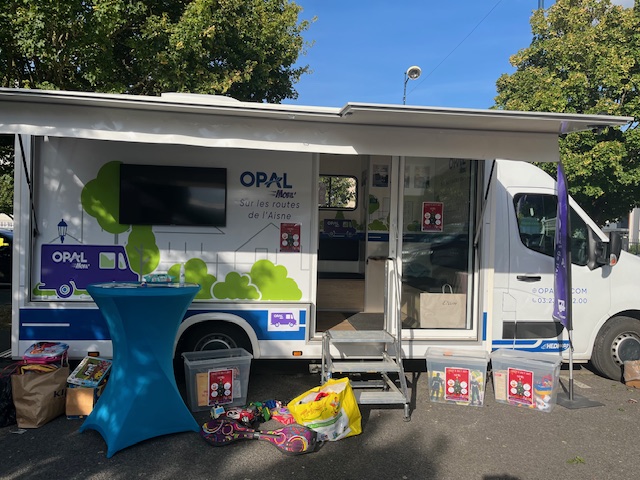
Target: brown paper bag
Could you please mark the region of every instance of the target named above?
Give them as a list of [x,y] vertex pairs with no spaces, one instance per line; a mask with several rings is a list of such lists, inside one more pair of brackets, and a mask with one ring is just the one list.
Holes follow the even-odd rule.
[[19,428],[37,428],[65,413],[65,400],[67,380],[69,373],[69,367],[62,367],[48,373],[28,373],[11,375],[13,400],[16,410],[16,419]]
[[442,286],[442,293],[431,293],[425,292],[420,294],[420,328],[465,328],[466,324],[466,307],[467,299],[466,294],[459,294],[453,293],[453,289],[450,285],[446,284]]

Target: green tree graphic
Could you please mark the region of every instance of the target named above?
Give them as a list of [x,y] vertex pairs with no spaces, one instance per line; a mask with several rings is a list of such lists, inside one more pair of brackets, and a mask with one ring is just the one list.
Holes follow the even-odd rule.
[[96,219],[101,227],[106,231],[115,235],[126,232],[129,228],[129,225],[123,225],[118,222],[119,202],[119,174],[121,162],[113,161],[105,164],[99,171],[96,178],[88,182],[83,189],[81,193],[81,204],[85,212]]
[[261,294],[261,300],[300,300],[302,297],[302,292],[298,287],[297,283],[291,278],[287,278],[288,272],[284,266],[277,266],[268,260],[259,260],[253,266],[250,273],[252,281],[258,288]]
[[[195,297],[197,299],[212,299],[212,286],[216,281],[216,277],[208,273],[207,265],[203,260],[196,258],[192,258],[185,263],[185,282],[190,283],[195,283],[200,285],[201,289]],[[180,273],[180,264],[175,264],[168,270],[168,274],[178,280]]]
[[247,275],[243,275],[236,272],[232,272],[227,274],[224,282],[217,283],[213,288],[214,297],[220,299],[239,299],[256,300],[260,299],[260,293],[255,286],[250,284],[251,278]]
[[151,226],[134,226],[131,227],[131,233],[129,234],[128,241],[125,247],[132,270],[138,273],[141,277],[154,271],[157,267],[160,261],[160,253]]

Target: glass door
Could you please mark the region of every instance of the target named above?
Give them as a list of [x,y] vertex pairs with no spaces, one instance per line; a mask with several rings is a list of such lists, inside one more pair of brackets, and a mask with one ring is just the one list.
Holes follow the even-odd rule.
[[405,177],[401,185],[402,238],[401,243],[402,273],[402,297],[401,316],[404,329],[414,329],[414,338],[475,337],[475,329],[472,318],[473,240],[477,162],[463,159],[407,157],[400,162]]

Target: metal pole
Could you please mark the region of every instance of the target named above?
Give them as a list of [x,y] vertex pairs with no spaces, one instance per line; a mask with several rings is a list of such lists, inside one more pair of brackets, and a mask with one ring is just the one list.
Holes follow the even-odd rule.
[[403,105],[407,104],[406,103],[406,89],[409,78],[406,72],[404,74],[404,81],[403,100]]
[[574,398],[574,389],[573,366],[573,357],[572,334],[572,330],[569,330],[569,344],[570,348],[569,355],[569,401],[573,402]]
[[538,0],[538,9],[544,9],[544,0]]

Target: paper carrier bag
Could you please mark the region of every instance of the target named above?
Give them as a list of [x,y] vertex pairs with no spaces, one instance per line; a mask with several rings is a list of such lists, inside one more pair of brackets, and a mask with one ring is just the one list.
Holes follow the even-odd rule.
[[466,324],[466,303],[467,297],[465,293],[458,294],[453,292],[453,288],[448,283],[442,286],[442,293],[430,293],[426,292],[420,294],[420,328],[464,328]]
[[69,373],[69,367],[59,367],[47,372],[38,373],[34,372],[15,374],[11,376],[13,400],[16,410],[16,419],[19,428],[37,428],[65,413],[65,400],[67,380]]

